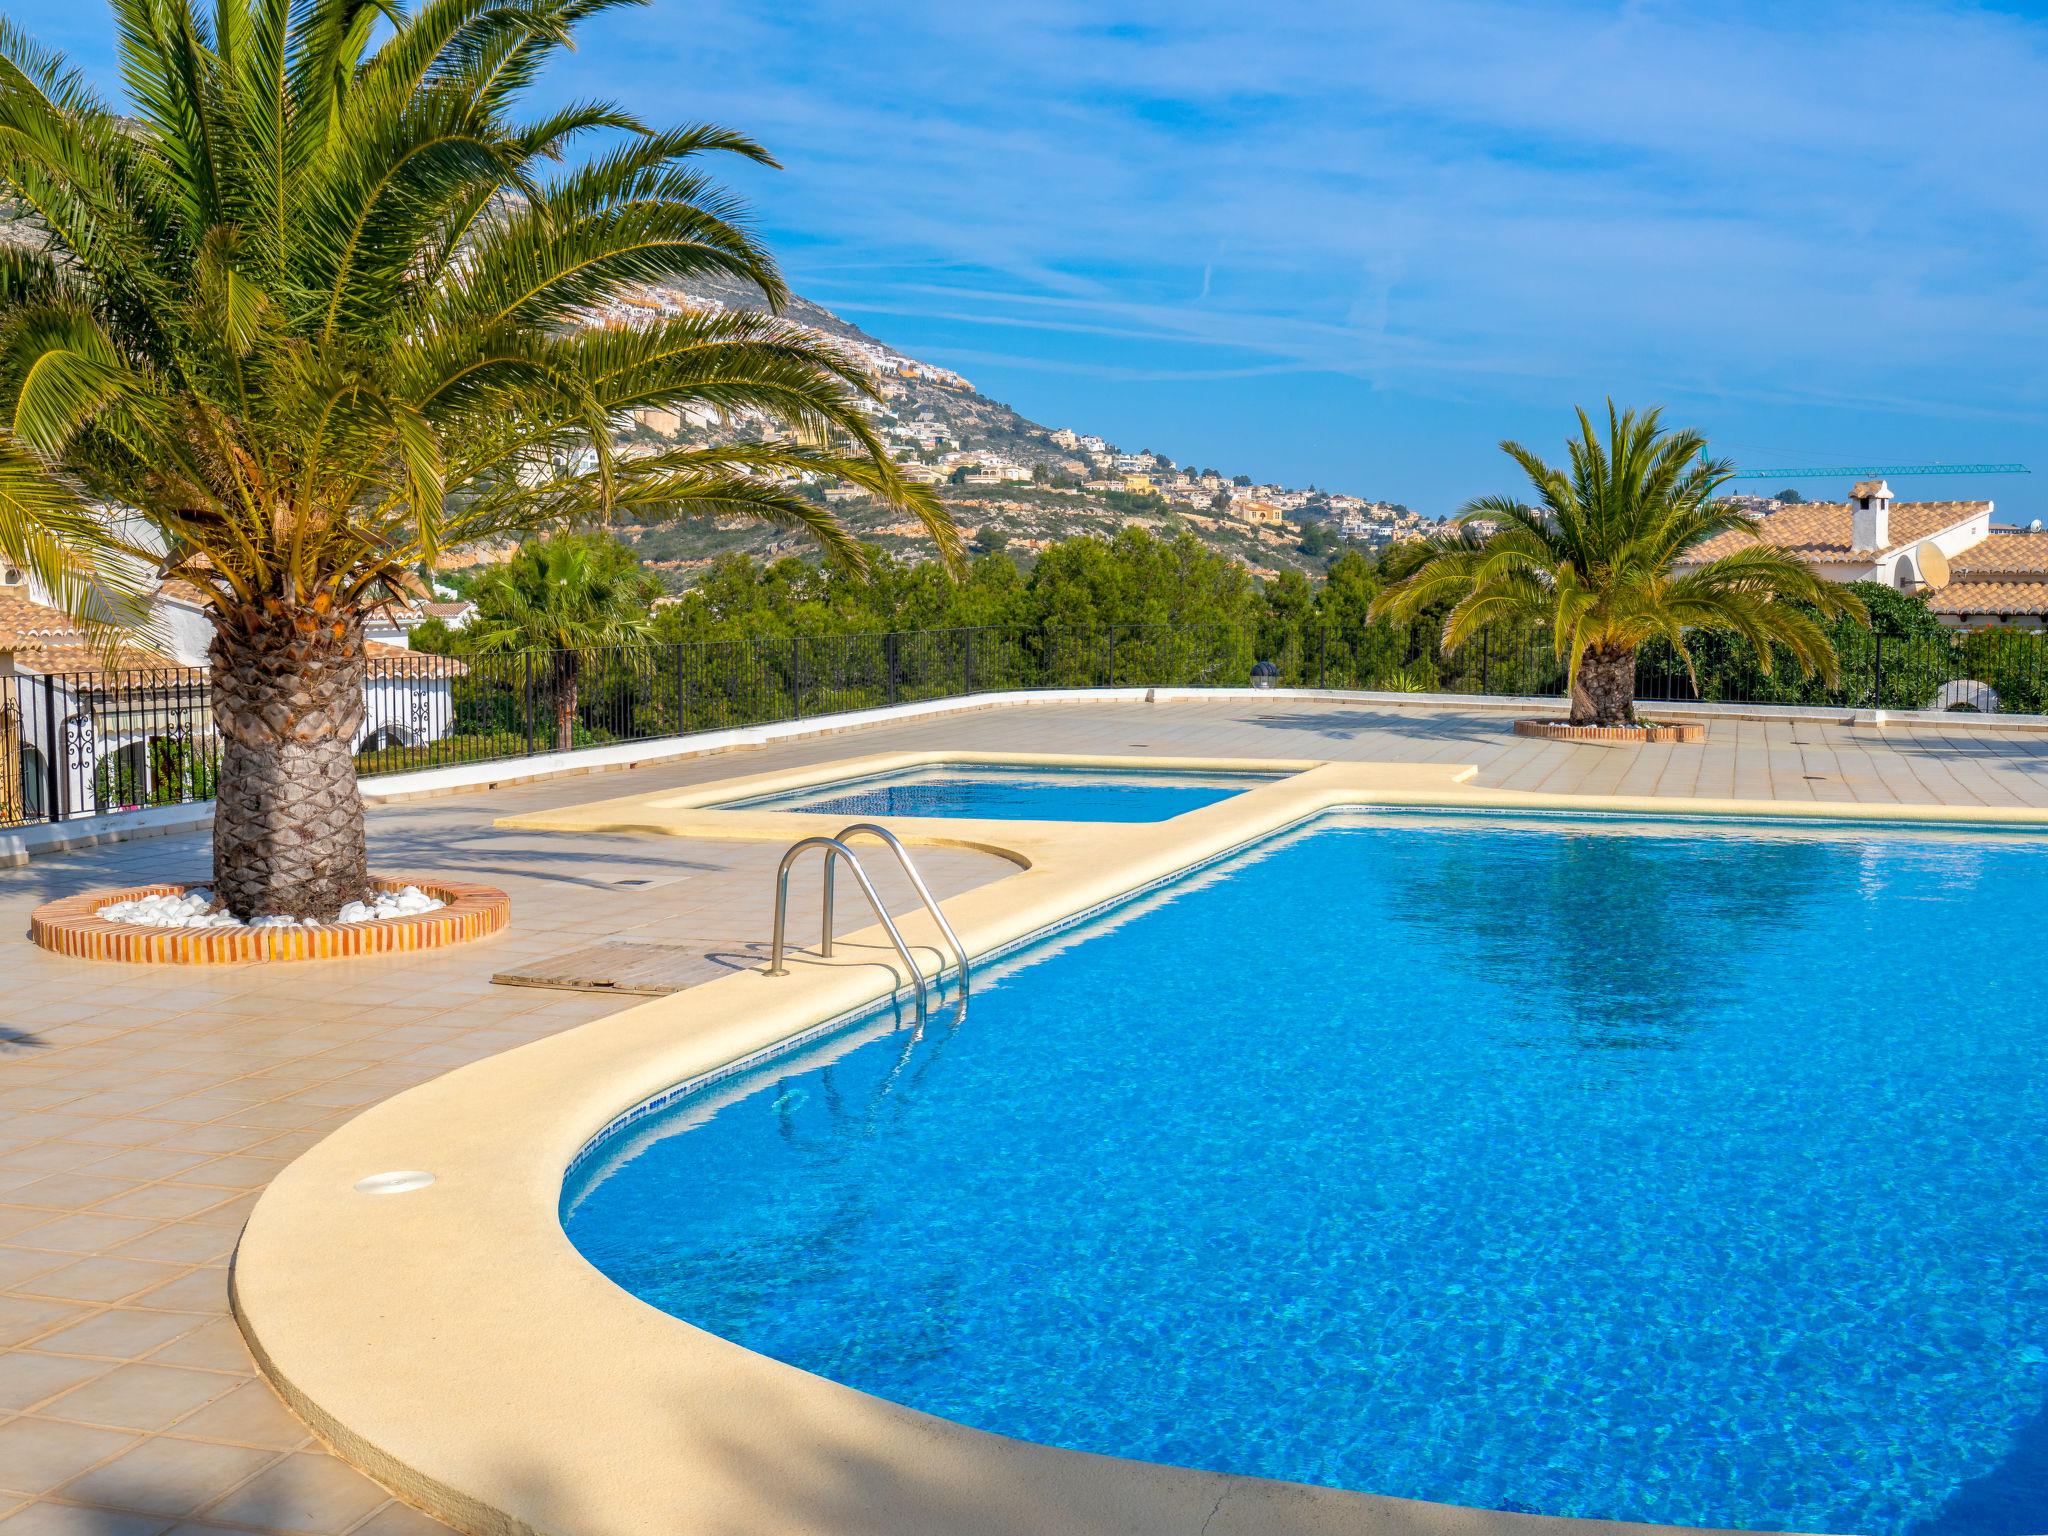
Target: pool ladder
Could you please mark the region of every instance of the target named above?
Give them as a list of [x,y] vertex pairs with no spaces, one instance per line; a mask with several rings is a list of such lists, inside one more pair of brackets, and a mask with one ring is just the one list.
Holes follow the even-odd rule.
[[[821,956],[831,957],[834,943],[835,870],[840,859],[845,859],[908,972],[914,986],[918,1026],[922,1028],[928,1014],[928,981],[883,902],[862,862],[849,845],[852,839],[870,835],[889,848],[955,955],[959,967],[960,993],[956,1022],[965,1016],[971,970],[967,952],[899,838],[883,826],[865,821],[846,826],[833,836],[811,836],[799,840],[784,853],[777,871],[770,977],[789,974],[785,964],[788,888],[791,869],[804,852],[818,848],[824,855]],[[929,981],[934,986],[943,972],[943,961]]]

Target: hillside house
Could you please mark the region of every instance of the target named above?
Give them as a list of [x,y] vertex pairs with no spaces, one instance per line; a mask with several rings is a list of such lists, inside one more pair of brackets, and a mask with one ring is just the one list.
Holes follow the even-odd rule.
[[1855,483],[1844,502],[1785,505],[1758,518],[1749,531],[1731,530],[1697,547],[1688,566],[1723,555],[1756,538],[1794,554],[1831,582],[1873,581],[1924,596],[1930,611],[1952,628],[2012,627],[2039,630],[2048,619],[2048,532],[1993,525],[1993,501],[1897,501],[1885,480]]

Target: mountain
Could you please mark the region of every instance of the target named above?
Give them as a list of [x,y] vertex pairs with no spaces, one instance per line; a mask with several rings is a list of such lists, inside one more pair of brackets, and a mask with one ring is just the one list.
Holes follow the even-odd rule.
[[[1139,525],[1169,534],[1185,529],[1266,577],[1291,568],[1316,573],[1346,538],[1368,547],[1419,529],[1423,520],[1403,508],[1275,486],[1236,485],[1147,454],[1128,454],[1098,437],[1046,426],[979,392],[965,376],[898,350],[819,304],[798,296],[785,305],[781,315],[856,354],[878,382],[883,399],[871,414],[878,431],[913,476],[932,483],[976,548],[1005,548],[1025,558],[1056,540]],[[721,554],[740,550],[763,556],[811,553],[803,537],[735,520],[680,520],[626,526],[622,531],[648,566],[679,588]],[[730,278],[708,277],[656,287],[606,310],[604,318],[625,324],[686,310],[766,308],[755,287]],[[918,526],[847,487],[813,487],[867,540],[913,561],[932,557],[931,545]],[[646,444],[711,442],[767,434],[772,424],[747,416],[642,412],[635,435]]]

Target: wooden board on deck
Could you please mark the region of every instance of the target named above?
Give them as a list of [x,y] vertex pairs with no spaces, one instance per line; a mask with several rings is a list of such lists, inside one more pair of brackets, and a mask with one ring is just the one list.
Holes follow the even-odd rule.
[[655,996],[665,996],[707,980],[706,949],[703,945],[679,946],[616,940],[608,940],[529,962],[519,968],[494,974],[494,984]]

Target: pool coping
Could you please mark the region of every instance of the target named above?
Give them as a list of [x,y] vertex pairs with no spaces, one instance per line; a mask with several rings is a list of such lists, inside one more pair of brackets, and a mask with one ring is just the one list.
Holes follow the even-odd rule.
[[[336,1451],[411,1502],[465,1531],[838,1536],[1050,1536],[1055,1533],[1323,1533],[1372,1527],[1419,1536],[1527,1536],[1569,1525],[1607,1533],[1668,1528],[1473,1509],[1146,1463],[1014,1441],[896,1405],[779,1363],[664,1314],[615,1286],[576,1252],[558,1220],[565,1171],[594,1138],[634,1106],[859,1013],[905,981],[875,927],[840,941],[834,961],[799,955],[786,978],[741,971],[464,1067],[367,1110],[287,1167],[256,1204],[236,1254],[231,1300],[261,1370]],[[946,903],[970,952],[988,955],[1327,811],[1350,805],[1963,826],[2048,827],[2048,811],[1526,794],[1474,787],[1469,765],[890,752],[501,819],[503,827],[792,841],[843,815],[708,809],[706,804],[900,767],[951,761],[1294,772],[1160,823],[1068,823],[889,818],[906,843],[984,848],[1019,868]],[[360,1194],[358,1179],[418,1168],[435,1181],[406,1195]],[[900,925],[924,965],[938,963],[937,932],[921,913]]]

